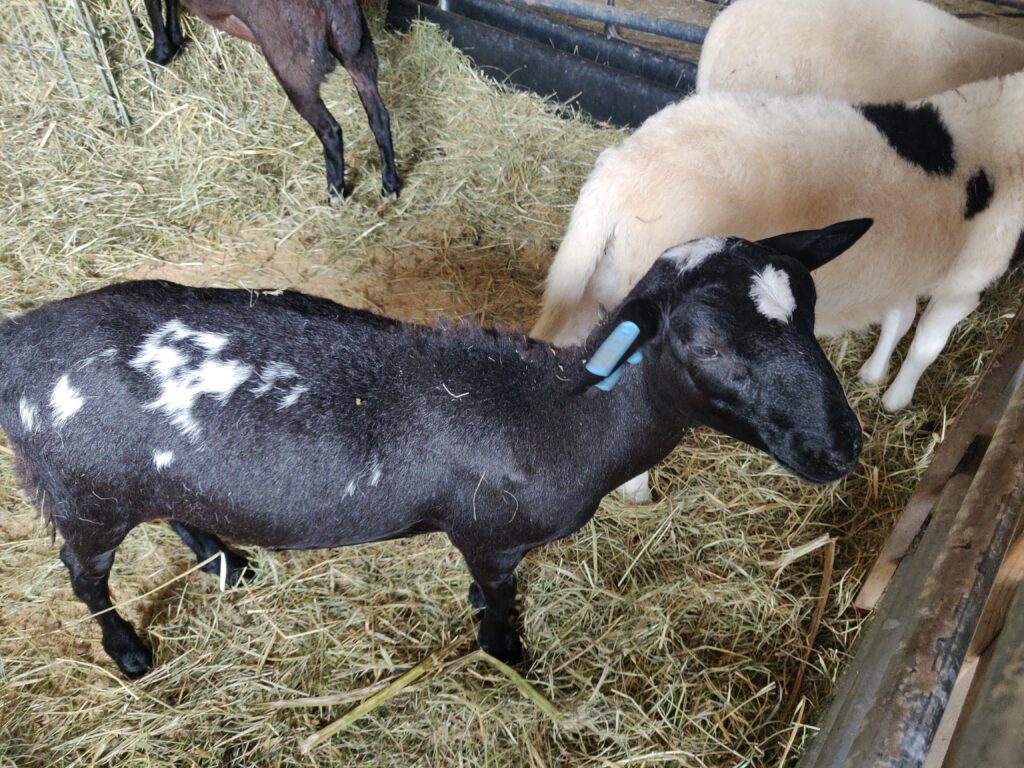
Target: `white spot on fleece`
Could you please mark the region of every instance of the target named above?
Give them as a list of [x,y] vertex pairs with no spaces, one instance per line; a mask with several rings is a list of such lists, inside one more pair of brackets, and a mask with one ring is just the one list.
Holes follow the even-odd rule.
[[24,429],[28,432],[34,432],[37,425],[37,407],[27,401],[25,397],[21,397],[19,401],[19,413]]
[[279,393],[277,410],[288,408],[296,403],[300,396],[309,390],[308,386],[300,384],[296,381],[286,384],[287,380],[298,380],[299,376],[294,367],[286,363],[273,361],[263,366],[258,373],[260,383],[249,390],[258,398],[273,392]]
[[[252,367],[237,360],[223,360],[218,357],[227,343],[229,337],[219,334],[192,330],[176,319],[165,324],[145,338],[130,366],[148,375],[160,388],[160,396],[145,408],[162,410],[174,425],[191,439],[196,440],[202,430],[191,411],[200,396],[209,395],[223,404],[252,373]],[[180,342],[182,346],[173,346],[174,342]]]
[[59,379],[50,396],[50,403],[53,410],[53,421],[56,426],[61,426],[81,408],[84,402],[78,391],[70,385],[69,377],[65,375]]
[[796,307],[795,299],[792,293],[788,274],[769,265],[762,272],[754,274],[749,295],[754,301],[759,312],[766,318],[788,323]]
[[153,462],[155,467],[160,470],[171,464],[174,458],[174,455],[172,451],[154,451],[153,456]]
[[710,256],[720,252],[725,242],[725,238],[705,238],[674,246],[663,253],[661,257],[675,261],[680,274],[684,273],[699,266]]
[[343,498],[354,495],[356,486],[354,481],[350,481],[345,488],[345,492]]
[[376,487],[382,477],[382,471],[378,462],[374,460],[370,481],[370,485]]

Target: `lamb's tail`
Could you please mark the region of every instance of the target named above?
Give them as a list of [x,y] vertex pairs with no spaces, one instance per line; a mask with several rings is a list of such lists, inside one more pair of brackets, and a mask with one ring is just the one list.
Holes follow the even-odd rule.
[[579,313],[586,289],[614,235],[617,212],[610,195],[591,179],[584,187],[573,211],[567,231],[547,275],[541,314],[531,332],[531,337],[556,343],[563,341],[571,323]]

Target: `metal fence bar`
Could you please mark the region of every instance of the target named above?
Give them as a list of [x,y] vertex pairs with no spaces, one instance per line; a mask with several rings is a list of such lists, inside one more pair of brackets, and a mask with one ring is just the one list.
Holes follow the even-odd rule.
[[48,5],[45,1],[40,4],[57,53],[62,63],[71,87],[72,92],[75,98],[80,98],[81,94],[68,62],[64,47],[62,43]]
[[81,0],[73,0],[72,4],[82,28],[88,39],[88,44],[93,62],[100,76],[101,83],[111,103],[112,108],[118,121],[125,127],[130,126],[130,120],[125,109],[116,84],[111,74],[111,68],[101,41],[87,9],[82,6]]
[[37,62],[28,38],[17,16],[15,16],[15,25],[22,44],[21,46],[13,44],[4,44],[4,47],[19,48],[23,47],[30,62],[33,71],[37,73],[41,71]]
[[[128,21],[140,53],[140,58],[150,84],[151,90],[156,91],[157,84],[151,63],[146,56],[146,49],[133,13],[129,0],[123,0],[123,3]],[[176,0],[169,0],[173,2]]]
[[605,24],[611,24],[691,43],[703,43],[706,33],[706,29],[682,22],[664,19],[620,10],[614,7],[593,5],[575,0],[508,0],[514,4],[545,11],[564,14]]

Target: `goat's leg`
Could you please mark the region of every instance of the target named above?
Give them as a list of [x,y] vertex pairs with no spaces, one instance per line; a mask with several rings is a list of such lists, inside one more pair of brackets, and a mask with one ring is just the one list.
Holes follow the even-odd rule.
[[[203,562],[215,555],[222,554],[225,571],[225,585],[232,587],[244,580],[251,580],[256,574],[245,557],[233,551],[216,536],[179,521],[169,520],[169,524],[182,540],[195,554],[198,561]],[[221,573],[222,559],[218,557],[202,566],[201,571],[216,575]]]
[[910,299],[887,312],[882,322],[878,341],[872,354],[859,370],[859,379],[866,384],[873,385],[881,384],[887,373],[891,357],[897,345],[912,325],[917,309],[915,300]]
[[180,48],[183,42],[183,37],[180,25],[178,4],[177,0],[166,0],[166,26],[167,34],[176,51]]
[[101,627],[103,648],[127,677],[138,678],[151,669],[153,661],[151,652],[137,635],[131,625],[112,608],[108,587],[109,574],[114,560],[114,548],[98,554],[88,553],[74,549],[67,541],[61,548],[60,557],[69,571],[72,588],[76,596],[85,603]]
[[379,151],[382,177],[382,195],[391,200],[397,199],[402,185],[395,166],[389,115],[380,95],[378,85],[378,59],[363,16],[359,11],[361,27],[358,44],[348,51],[349,46],[341,46],[331,43],[331,50],[350,74],[358,93]]
[[320,86],[323,74],[312,61],[314,57],[310,54],[300,56],[289,49],[260,46],[264,56],[295,109],[313,128],[323,147],[328,185],[329,198],[343,197],[345,193],[344,183],[345,167],[343,153],[343,137],[341,128],[320,97]]
[[469,599],[474,608],[484,609],[477,637],[478,644],[484,651],[504,662],[514,664],[520,663],[524,656],[521,640],[508,621],[514,604],[517,586],[514,571],[521,559],[521,555],[512,556],[505,554],[483,556],[468,548],[460,547],[474,581],[470,588]]
[[896,378],[883,397],[882,402],[885,410],[893,412],[909,405],[918,382],[925,369],[936,359],[945,346],[954,327],[974,310],[979,300],[977,293],[968,296],[950,297],[933,297],[918,324],[912,344]]
[[161,65],[168,63],[177,52],[181,44],[181,34],[177,14],[177,0],[165,0],[167,4],[167,22],[166,25],[162,14],[162,0],[145,0],[145,7],[150,20],[153,38],[153,47],[146,54],[147,59]]

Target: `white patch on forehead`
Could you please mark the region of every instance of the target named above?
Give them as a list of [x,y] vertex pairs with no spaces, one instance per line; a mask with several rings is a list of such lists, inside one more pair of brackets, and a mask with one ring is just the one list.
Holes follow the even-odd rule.
[[70,385],[69,377],[65,375],[59,379],[50,396],[50,402],[53,412],[53,421],[56,426],[61,426],[81,408],[84,402],[78,391]]
[[684,273],[699,266],[710,256],[720,252],[725,243],[725,238],[705,238],[674,246],[663,253],[661,257],[675,262],[680,274]]
[[149,409],[161,410],[179,430],[191,439],[196,440],[201,431],[192,411],[197,400],[205,394],[222,403],[226,402],[237,388],[251,376],[253,368],[237,360],[222,360],[219,356],[229,340],[226,335],[190,329],[178,320],[172,320],[146,336],[130,366],[149,376],[161,391],[159,397],[145,406]]
[[769,319],[788,323],[796,307],[796,303],[790,285],[789,277],[787,273],[768,264],[761,273],[754,273],[749,294],[755,303],[758,311],[764,316]]
[[172,451],[153,451],[153,462],[155,467],[160,470],[171,464],[174,458],[174,455]]
[[308,386],[298,383],[300,378],[294,367],[286,363],[273,361],[263,366],[258,372],[259,384],[249,390],[258,398],[273,392],[278,396],[277,410],[288,408],[295,404],[301,395],[309,390]]
[[29,402],[25,397],[21,397],[19,401],[19,412],[23,427],[28,432],[34,432],[37,425],[37,407]]

